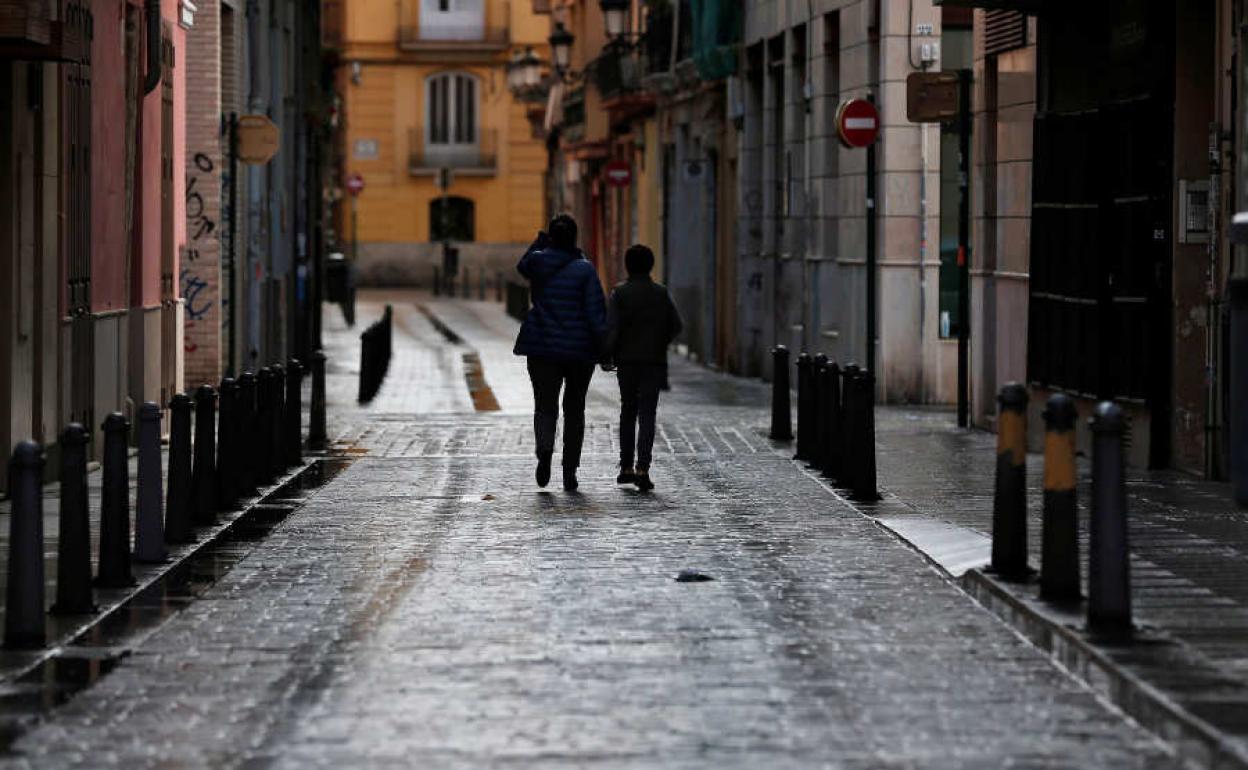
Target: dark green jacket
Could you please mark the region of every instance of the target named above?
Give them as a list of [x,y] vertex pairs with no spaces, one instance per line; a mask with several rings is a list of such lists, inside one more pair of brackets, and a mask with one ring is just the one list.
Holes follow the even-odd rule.
[[630,278],[613,289],[608,305],[607,320],[607,349],[613,364],[665,364],[668,347],[681,331],[684,325],[667,289],[647,276]]

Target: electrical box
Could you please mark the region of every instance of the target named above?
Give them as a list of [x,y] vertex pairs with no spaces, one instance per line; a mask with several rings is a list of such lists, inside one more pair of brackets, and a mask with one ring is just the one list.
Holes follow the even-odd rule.
[[1180,216],[1178,239],[1180,243],[1191,244],[1203,244],[1209,242],[1211,225],[1210,206],[1210,184],[1208,179],[1200,180],[1179,180]]

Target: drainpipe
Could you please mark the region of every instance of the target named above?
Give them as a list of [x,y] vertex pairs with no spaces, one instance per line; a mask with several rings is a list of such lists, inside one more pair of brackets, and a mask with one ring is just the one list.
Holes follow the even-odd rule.
[[162,53],[161,5],[160,0],[145,0],[145,16],[147,24],[146,40],[147,44],[147,56],[146,71],[143,89],[145,95],[149,94],[161,83],[162,69],[161,59]]

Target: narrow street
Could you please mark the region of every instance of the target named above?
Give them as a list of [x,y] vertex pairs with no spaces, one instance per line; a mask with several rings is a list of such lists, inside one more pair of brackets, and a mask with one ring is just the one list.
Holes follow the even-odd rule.
[[[530,767],[1157,768],[1178,766],[1168,748],[1099,700],[978,605],[892,534],[844,503],[764,436],[768,386],[673,361],[672,392],[662,396],[652,495],[615,487],[614,377],[595,374],[579,493],[537,489],[532,480],[531,398],[522,360],[509,355],[515,326],[498,305],[392,292],[361,296],[357,326],[349,331],[333,306],[325,314],[332,440],[351,466],[317,491],[211,588],[134,647],[120,665],[17,740],[7,763],[29,767]],[[394,360],[379,397],[365,408],[354,404],[359,330],[380,315],[385,301],[394,306]],[[478,412],[464,370],[478,365],[499,409]],[[698,569],[713,581],[676,582],[681,569]]]

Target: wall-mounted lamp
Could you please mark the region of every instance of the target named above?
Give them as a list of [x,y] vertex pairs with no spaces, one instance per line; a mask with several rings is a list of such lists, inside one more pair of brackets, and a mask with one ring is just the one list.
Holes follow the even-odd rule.
[[621,38],[627,31],[628,18],[631,0],[600,0],[599,4],[604,17],[605,29],[607,36],[612,39]]
[[554,65],[557,72],[562,73],[568,71],[570,66],[571,50],[575,38],[564,26],[563,22],[556,22],[554,30],[548,40],[551,47]]

